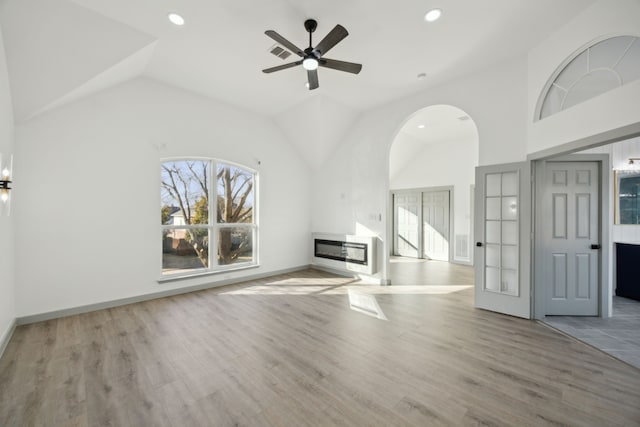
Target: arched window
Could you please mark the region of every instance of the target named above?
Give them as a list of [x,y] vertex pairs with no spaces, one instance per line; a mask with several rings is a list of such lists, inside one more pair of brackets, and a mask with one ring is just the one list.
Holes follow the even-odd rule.
[[615,36],[592,44],[586,48],[569,57],[553,75],[546,86],[538,106],[536,119],[542,119],[640,78],[640,41],[638,37],[630,36]]
[[179,277],[257,265],[256,172],[241,166],[213,159],[189,158],[162,161],[160,174],[162,246],[162,277]]

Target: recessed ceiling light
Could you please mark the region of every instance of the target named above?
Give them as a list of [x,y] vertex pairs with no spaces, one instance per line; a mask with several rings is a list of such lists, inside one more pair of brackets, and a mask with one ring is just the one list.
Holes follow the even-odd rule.
[[428,22],[433,22],[437,20],[441,17],[442,11],[441,9],[432,9],[426,13],[424,19]]
[[184,25],[185,21],[183,17],[176,13],[172,12],[168,14],[168,18],[170,22],[178,26],[180,26]]
[[421,124],[417,126],[420,130],[421,129],[425,128],[425,125],[423,124]]

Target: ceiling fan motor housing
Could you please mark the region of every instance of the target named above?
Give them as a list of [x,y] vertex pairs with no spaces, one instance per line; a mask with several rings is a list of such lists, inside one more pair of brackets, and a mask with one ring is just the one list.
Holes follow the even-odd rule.
[[317,29],[317,21],[313,19],[309,19],[304,22],[304,26],[307,31],[307,32],[312,33]]

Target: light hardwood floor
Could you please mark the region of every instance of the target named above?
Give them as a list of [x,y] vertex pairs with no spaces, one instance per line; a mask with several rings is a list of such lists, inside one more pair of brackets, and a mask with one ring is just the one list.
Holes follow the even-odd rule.
[[356,426],[525,425],[627,426],[640,425],[640,371],[538,323],[473,309],[468,269],[464,267],[439,286],[417,286],[402,281],[391,287],[368,286],[313,270],[237,285],[135,304],[18,327],[0,363],[0,426],[42,425],[61,426],[190,426],[302,426],[351,425]]

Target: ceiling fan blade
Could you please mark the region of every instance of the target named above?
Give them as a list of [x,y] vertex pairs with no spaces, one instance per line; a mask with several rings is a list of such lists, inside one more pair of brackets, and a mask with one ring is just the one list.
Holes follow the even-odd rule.
[[273,67],[262,70],[265,73],[270,73],[290,68],[297,66],[302,64],[302,61],[298,61],[274,67]]
[[313,70],[307,70],[308,78],[308,85],[309,85],[308,89],[311,90],[315,89],[319,87],[319,83],[318,78],[317,69]]
[[339,42],[349,35],[346,29],[340,25],[336,25],[315,48],[315,50],[319,51],[321,56],[325,54]]
[[305,56],[304,55],[302,50],[292,43],[273,30],[266,30],[265,34],[291,51],[301,57]]
[[357,74],[361,71],[363,65],[355,63],[336,60],[326,58],[322,58],[318,61],[320,66],[350,73]]

